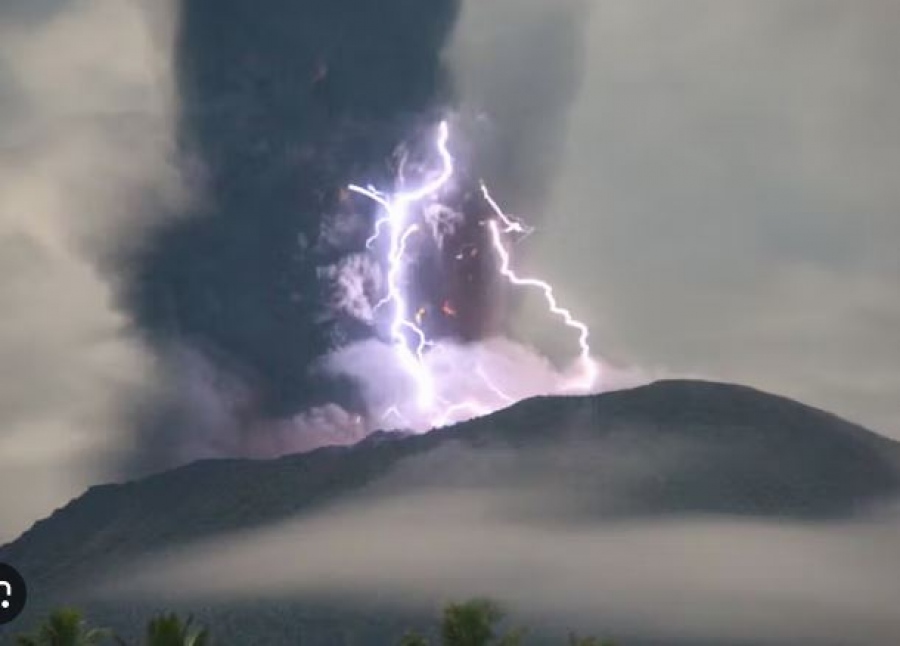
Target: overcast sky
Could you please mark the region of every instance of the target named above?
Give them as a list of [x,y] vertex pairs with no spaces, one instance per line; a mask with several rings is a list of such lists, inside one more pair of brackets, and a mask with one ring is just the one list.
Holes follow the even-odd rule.
[[[827,409],[895,437],[900,437],[900,225],[900,5],[889,0],[683,0],[662,3],[649,0],[613,0],[557,3],[492,0],[468,11],[460,36],[468,53],[458,54],[466,87],[498,110],[498,118],[519,119],[539,131],[534,148],[523,144],[522,154],[552,156],[556,169],[547,203],[539,205],[541,232],[530,240],[533,265],[558,280],[570,302],[580,298],[581,311],[592,322],[597,353],[624,363],[751,384]],[[563,38],[541,40],[534,24],[547,23],[565,4],[578,18]],[[542,120],[528,117],[530,103],[546,106],[548,90],[575,97]],[[528,61],[509,74],[498,83],[498,59]],[[543,47],[546,56],[529,55]]]
[[120,454],[129,449],[130,412],[154,387],[155,362],[135,336],[128,315],[118,307],[115,280],[106,267],[109,256],[136,242],[164,200],[174,199],[181,186],[170,160],[172,112],[165,3],[156,3],[154,12],[122,0],[16,1],[0,3],[0,300],[4,312],[0,325],[0,542],[8,540],[91,485],[109,479]]

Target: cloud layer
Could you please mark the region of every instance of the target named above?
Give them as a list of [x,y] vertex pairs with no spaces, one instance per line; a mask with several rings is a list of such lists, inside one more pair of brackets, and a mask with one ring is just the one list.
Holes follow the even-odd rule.
[[130,447],[124,431],[133,404],[154,388],[154,365],[143,345],[134,338],[128,316],[119,309],[111,269],[167,203],[181,199],[181,187],[171,162],[171,92],[168,55],[172,16],[160,2],[150,13],[135,4],[113,0],[80,0],[43,7],[14,3],[0,10],[0,107],[4,115],[0,129],[0,297],[5,311],[0,328],[0,475],[0,541],[8,539],[91,484],[109,477],[110,463]]
[[400,609],[429,610],[443,601],[481,594],[496,597],[519,615],[586,632],[690,640],[750,640],[754,643],[882,643],[900,629],[895,610],[900,586],[896,541],[897,517],[811,525],[720,517],[689,517],[597,524],[540,521],[545,514],[558,514],[557,501],[544,485],[534,490],[521,486],[513,493],[472,487],[370,497],[360,503],[335,507],[310,519],[205,543],[140,564],[133,578],[117,576],[113,594],[203,603],[304,595]]

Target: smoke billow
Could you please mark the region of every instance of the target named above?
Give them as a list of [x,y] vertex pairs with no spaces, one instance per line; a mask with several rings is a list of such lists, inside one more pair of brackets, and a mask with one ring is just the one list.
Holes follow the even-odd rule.
[[127,432],[135,403],[154,397],[157,375],[152,353],[138,336],[117,297],[121,277],[117,271],[125,253],[186,200],[173,143],[174,106],[169,59],[174,15],[168,2],[154,3],[152,8],[117,0],[76,0],[59,3],[11,2],[0,7],[0,210],[0,296],[4,312],[0,330],[0,511],[2,518],[1,540],[11,537],[88,486],[113,476],[114,466],[131,447]]
[[[312,363],[333,347],[368,336],[366,295],[377,287],[361,276],[365,268],[356,257],[368,215],[348,207],[343,188],[355,177],[386,184],[391,179],[395,149],[416,130],[435,122],[453,94],[440,56],[458,10],[456,0],[435,0],[427,3],[391,2],[376,7],[364,2],[208,2],[185,0],[181,5],[176,55],[179,96],[178,133],[182,148],[201,163],[201,197],[182,218],[145,239],[129,280],[129,302],[146,337],[166,356],[172,384],[201,378],[196,389],[170,387],[162,400],[146,407],[134,469],[158,468],[194,457],[190,445],[220,446],[216,454],[245,454],[240,446],[271,446],[271,440],[228,440],[264,428],[275,435],[303,410],[341,405],[352,420],[360,406],[345,381],[322,380],[309,373]],[[229,418],[207,423],[214,402],[223,402],[217,414]],[[234,430],[213,441],[211,426]],[[204,393],[198,402],[190,401],[193,390]],[[300,446],[306,441],[297,436],[289,445]]]
[[464,6],[451,48],[448,53],[466,109],[476,113],[474,165],[504,197],[504,202],[510,210],[536,221],[553,219],[551,214],[544,213],[545,201],[559,167],[566,143],[568,113],[579,92],[587,56],[587,30],[592,6],[584,0],[493,0],[489,2],[468,2]]
[[[500,409],[520,400],[541,395],[566,392],[567,384],[577,378],[577,366],[562,370],[533,348],[505,337],[492,337],[469,343],[446,340],[436,342],[424,356],[425,367],[434,378],[438,398],[450,402],[457,402],[457,406],[438,418],[440,424],[449,424]],[[370,340],[349,345],[325,357],[320,366],[328,374],[347,376],[360,386],[367,410],[372,414],[368,419],[369,430],[389,427],[425,431],[435,426],[434,418],[426,413],[420,417],[399,413],[416,410],[417,388],[392,346],[377,340]],[[599,361],[599,374],[595,387],[599,390],[613,390],[646,383],[648,376],[641,371],[619,369]]]
[[[180,97],[179,140],[203,166],[203,199],[188,215],[147,239],[129,290],[137,320],[164,355],[172,376],[167,397],[143,419],[137,467],[145,470],[208,455],[276,455],[322,444],[350,442],[384,425],[420,430],[490,411],[527,396],[561,391],[570,374],[559,348],[572,355],[568,340],[545,343],[547,336],[507,340],[519,296],[498,284],[496,260],[484,220],[489,211],[477,187],[481,176],[496,176],[512,203],[538,208],[541,188],[551,173],[548,142],[557,138],[564,107],[577,85],[578,29],[585,8],[581,3],[511,13],[508,7],[491,18],[516,15],[515,36],[502,41],[501,64],[472,73],[474,62],[464,56],[480,9],[467,7],[458,26],[458,0],[381,3],[376,11],[363,1],[288,3],[278,0],[250,5],[232,0],[214,5],[188,0],[182,6],[177,56]],[[443,417],[390,416],[416,397],[392,346],[382,307],[387,282],[386,249],[370,247],[379,205],[347,190],[352,182],[389,192],[435,173],[434,130],[440,119],[453,119],[452,152],[462,163],[441,201],[421,204],[421,222],[430,235],[405,277],[411,305],[433,345],[425,355],[426,369],[434,373],[438,397],[457,409]],[[508,98],[486,92],[495,76],[507,90],[525,83],[526,68],[547,84],[544,100],[527,114],[510,112]],[[522,60],[528,29],[537,29],[549,49]],[[488,123],[509,125],[478,146],[483,121],[471,113],[486,115]],[[608,370],[602,388],[634,382],[638,377]],[[531,345],[546,345],[552,363]]]
[[[423,204],[422,219],[432,241],[413,270],[409,288],[436,344],[426,359],[448,401],[487,398],[488,406],[445,418],[446,423],[535,394],[558,391],[573,345],[538,335],[508,338],[519,297],[498,286],[496,258],[490,254],[478,181],[493,181],[516,212],[539,218],[540,196],[552,172],[552,149],[578,78],[580,3],[478,16],[486,9],[452,0],[370,2],[355,0],[180,2],[145,4],[74,0],[53,7],[16,1],[3,9],[0,84],[4,121],[0,135],[0,244],[5,272],[0,291],[10,313],[0,328],[0,349],[10,376],[3,393],[5,478],[54,463],[59,479],[34,488],[41,501],[7,502],[10,531],[97,480],[138,474],[209,456],[270,456],[359,439],[382,425],[426,428],[434,420],[384,418],[385,410],[412,397],[377,310],[386,282],[384,260],[365,247],[378,214],[376,205],[346,190],[351,181],[390,190],[433,172],[433,132],[440,119],[454,121],[453,151],[462,168],[444,203]],[[518,22],[489,66],[465,56],[485,43],[478,26],[507,14]],[[501,96],[538,80],[545,86],[533,111],[517,112]],[[639,380],[607,369],[601,388]],[[549,49],[533,52],[526,31],[535,29]],[[490,372],[490,380],[471,379],[481,371]]]
[[323,315],[332,298],[333,266],[340,267],[356,250],[346,234],[368,235],[360,225],[365,214],[351,211],[342,190],[354,179],[386,184],[393,179],[391,161],[397,146],[418,129],[433,122],[448,104],[452,89],[440,55],[457,13],[456,0],[380,3],[271,0],[252,4],[235,0],[214,3],[186,0],[182,5],[177,57],[180,98],[179,134],[183,143],[203,163],[204,201],[186,218],[148,240],[132,285],[132,302],[140,322],[153,338],[212,345],[256,376],[265,408],[273,413],[296,410],[335,397],[335,393],[308,378],[309,363],[340,341],[363,337],[367,332],[349,316],[335,322]]
[[[569,506],[578,492],[549,493],[545,483],[518,482],[515,488],[486,490],[471,486],[367,497],[352,504],[338,505],[306,519],[237,534],[148,558],[128,577],[117,576],[98,594],[135,599],[165,597],[169,603],[241,603],[261,599],[327,599],[390,611],[430,612],[447,600],[485,594],[501,601],[520,618],[584,632],[677,643],[887,643],[900,627],[895,611],[898,579],[895,513],[819,524],[711,515],[598,522],[560,522],[559,505]],[[615,475],[616,457],[591,455],[593,470],[600,463]],[[613,499],[627,494],[627,484],[614,482],[601,493]],[[556,455],[561,465],[574,465],[577,455]],[[640,457],[649,472],[658,472],[644,454]]]

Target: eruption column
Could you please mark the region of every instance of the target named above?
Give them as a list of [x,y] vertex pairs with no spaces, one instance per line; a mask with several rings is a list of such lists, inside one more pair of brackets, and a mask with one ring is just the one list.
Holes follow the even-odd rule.
[[[367,241],[367,247],[374,243],[381,227],[388,226],[390,231],[390,247],[388,257],[388,270],[386,303],[393,303],[393,313],[390,329],[390,333],[403,365],[416,384],[418,406],[423,413],[435,406],[436,394],[432,376],[425,366],[422,355],[428,342],[424,333],[418,325],[408,317],[409,307],[402,289],[403,269],[407,240],[419,227],[415,224],[408,224],[411,205],[435,194],[444,187],[454,174],[453,159],[448,150],[449,126],[444,120],[439,127],[437,146],[442,162],[442,170],[436,178],[416,189],[394,195],[390,200],[382,198],[376,191],[351,185],[349,189],[373,199],[384,207],[386,214],[376,225],[375,235]],[[414,350],[408,343],[404,330],[410,331],[418,339]]]
[[[365,243],[371,251],[386,229],[389,233],[389,247],[387,255],[387,293],[374,309],[392,304],[390,336],[401,365],[416,386],[417,418],[424,418],[431,427],[438,427],[462,419],[485,414],[514,402],[514,398],[498,388],[480,364],[476,371],[490,397],[471,397],[458,401],[449,401],[439,396],[435,378],[426,360],[426,352],[431,344],[413,316],[404,291],[404,271],[408,257],[408,244],[412,236],[420,231],[420,225],[410,221],[413,207],[427,199],[433,199],[448,183],[454,175],[454,161],[448,149],[449,125],[444,121],[439,124],[436,146],[441,160],[441,168],[436,177],[415,189],[388,196],[371,186],[365,188],[351,183],[349,189],[374,201],[382,207],[384,214],[376,222],[373,233]],[[547,303],[549,311],[578,332],[580,375],[576,378],[565,382],[559,390],[589,392],[595,384],[599,369],[590,355],[588,328],[557,302],[552,286],[538,279],[520,277],[510,268],[510,254],[503,241],[503,234],[530,235],[534,230],[504,213],[482,182],[481,190],[495,217],[488,221],[492,246],[500,261],[500,273],[511,285],[540,289]],[[395,417],[405,424],[409,423],[399,405],[392,405],[381,418]]]

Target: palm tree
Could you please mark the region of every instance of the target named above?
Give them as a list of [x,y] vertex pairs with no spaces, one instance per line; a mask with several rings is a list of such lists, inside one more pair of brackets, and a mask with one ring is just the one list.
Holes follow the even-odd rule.
[[205,628],[192,630],[191,625],[194,618],[190,617],[184,622],[174,613],[161,615],[153,619],[148,623],[146,637],[146,646],[208,646],[210,639],[209,631]]
[[496,626],[503,618],[504,614],[497,604],[487,599],[475,599],[459,604],[450,604],[444,610],[441,628],[442,646],[487,646],[492,643],[498,646],[517,646],[521,641],[523,631],[512,631],[498,637],[495,633]]
[[[444,610],[441,625],[441,646],[520,646],[523,631],[511,631],[499,637],[495,636],[495,627],[503,617],[503,613],[497,604],[487,599],[473,599],[463,603],[447,605]],[[428,640],[418,633],[408,632],[402,637],[399,646],[428,646]]]
[[79,611],[69,608],[53,611],[33,635],[20,635],[16,637],[18,646],[94,646],[110,639],[112,635],[110,631],[106,629],[88,627],[86,622]]
[[[509,631],[497,637],[495,629],[497,625],[503,618],[504,614],[497,604],[487,599],[475,599],[459,604],[451,604],[445,607],[441,624],[441,646],[520,646],[526,631],[520,629]],[[615,646],[614,642],[593,637],[578,637],[575,633],[570,633],[567,646]],[[399,646],[428,646],[428,640],[418,633],[408,632],[400,641]]]

